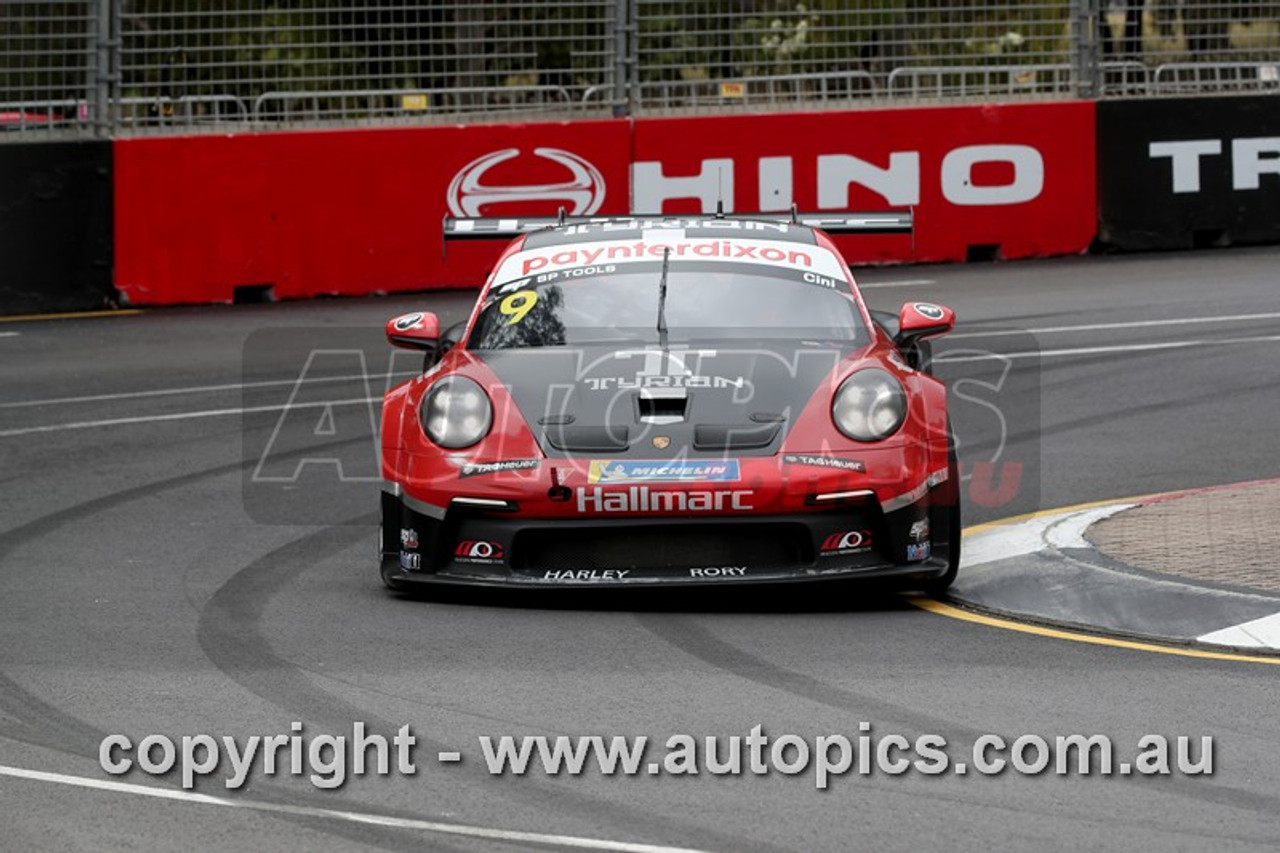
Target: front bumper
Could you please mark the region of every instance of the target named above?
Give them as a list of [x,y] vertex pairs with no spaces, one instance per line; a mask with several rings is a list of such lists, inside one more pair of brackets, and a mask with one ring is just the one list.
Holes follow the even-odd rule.
[[381,570],[384,581],[392,587],[438,584],[550,588],[659,585],[684,586],[816,581],[846,578],[887,579],[908,583],[940,577],[948,571],[951,550],[945,482],[922,490],[913,502],[885,511],[872,493],[860,494],[830,506],[783,514],[718,515],[706,517],[666,516],[610,519],[571,517],[535,518],[493,507],[481,507],[452,501],[445,509],[424,505],[392,488],[383,492]]

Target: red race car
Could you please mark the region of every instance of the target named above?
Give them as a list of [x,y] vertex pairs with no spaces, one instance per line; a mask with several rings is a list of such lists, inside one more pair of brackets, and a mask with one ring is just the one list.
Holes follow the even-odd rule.
[[953,311],[930,303],[907,303],[897,316],[870,313],[828,233],[899,233],[911,230],[911,213],[675,217],[446,219],[445,239],[513,238],[485,284],[468,321],[441,334],[436,316],[423,312],[393,318],[386,327],[391,344],[426,351],[425,373],[386,394],[382,418],[381,577],[394,590],[441,583],[533,587],[720,584],[877,577],[936,594],[953,582],[959,558],[960,516],[957,468],[944,385],[928,372],[928,341],[953,329]]

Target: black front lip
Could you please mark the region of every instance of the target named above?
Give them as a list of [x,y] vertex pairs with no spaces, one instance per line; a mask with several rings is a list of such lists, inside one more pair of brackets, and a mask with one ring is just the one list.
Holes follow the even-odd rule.
[[757,585],[787,584],[857,579],[871,581],[924,581],[944,575],[948,567],[944,560],[931,559],[914,564],[820,569],[807,567],[790,570],[763,571],[745,576],[706,578],[683,577],[670,575],[584,581],[572,580],[554,581],[519,575],[465,575],[447,571],[431,574],[402,571],[393,560],[384,560],[384,577],[397,583],[426,586],[461,586],[487,588],[557,589],[605,589],[671,587],[696,587],[703,588],[728,586],[747,587]]

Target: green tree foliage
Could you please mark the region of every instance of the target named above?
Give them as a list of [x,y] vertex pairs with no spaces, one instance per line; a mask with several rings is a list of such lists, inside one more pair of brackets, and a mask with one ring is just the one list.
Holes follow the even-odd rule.
[[508,3],[485,0],[444,3],[354,3],[349,0],[306,0],[302,2],[233,3],[210,0],[126,0],[121,23],[125,55],[124,86],[136,94],[230,94],[249,99],[265,91],[440,89],[534,85],[585,86],[600,82],[611,40],[608,16],[612,2]]
[[[458,90],[559,87],[576,100],[590,86],[609,86],[617,69],[615,38],[619,8],[627,8],[639,26],[629,38],[638,66],[629,70],[643,83],[857,73],[884,76],[897,67],[1060,64],[1068,61],[1072,0],[628,0],[419,0],[412,2],[337,0],[84,0],[80,2],[0,0],[0,101],[83,99],[95,66],[99,6],[113,9],[112,33],[119,38],[111,68],[119,73],[118,94],[128,97],[233,96],[248,104],[265,92],[412,90],[428,92],[439,102],[466,98]],[[1243,52],[1237,36],[1247,27],[1255,55],[1275,56],[1274,43],[1257,41],[1280,20],[1278,0],[1102,0],[1104,9],[1138,10],[1148,44],[1158,45],[1162,56],[1219,59]]]
[[[88,4],[81,2],[15,2],[0,0],[0,104],[84,99],[93,57],[95,22]],[[28,113],[39,112],[39,107],[34,106],[24,111]]]
[[810,74],[857,69],[883,72],[902,65],[1032,64],[1067,60],[1069,0],[1012,3],[1007,0],[796,0],[702,0],[698,2],[661,2],[640,0],[640,44],[642,76],[647,72],[654,79]]

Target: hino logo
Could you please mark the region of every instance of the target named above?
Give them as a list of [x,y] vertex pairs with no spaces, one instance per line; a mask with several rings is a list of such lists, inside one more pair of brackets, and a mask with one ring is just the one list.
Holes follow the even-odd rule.
[[[954,206],[1012,206],[1039,198],[1044,186],[1045,166],[1042,154],[1032,146],[1013,144],[960,146],[948,152],[934,169],[943,196]],[[815,175],[814,191],[819,209],[843,209],[850,206],[849,191],[854,184],[880,195],[890,206],[901,207],[921,204],[922,159],[919,151],[890,151],[885,165],[882,156],[866,160],[843,152],[817,156],[815,169],[809,166],[801,172]],[[660,212],[666,200],[700,199],[704,213],[715,210],[718,198],[733,202],[735,172],[746,165],[731,158],[703,159],[695,175],[667,175],[660,161],[635,162],[631,170],[635,212]],[[795,159],[787,156],[757,157],[755,165],[759,197],[751,203],[759,210],[785,210],[793,204]],[[1001,178],[993,183],[975,180],[975,170],[986,164],[999,164]]]
[[534,148],[534,156],[559,164],[569,171],[572,179],[557,183],[496,186],[483,183],[484,176],[492,167],[520,156],[520,149],[513,147],[491,152],[470,162],[454,176],[447,190],[447,202],[450,212],[456,217],[480,217],[484,206],[491,203],[544,201],[562,204],[569,215],[589,215],[598,211],[603,202],[606,190],[605,182],[600,172],[592,163],[573,153],[561,149],[542,147]]

